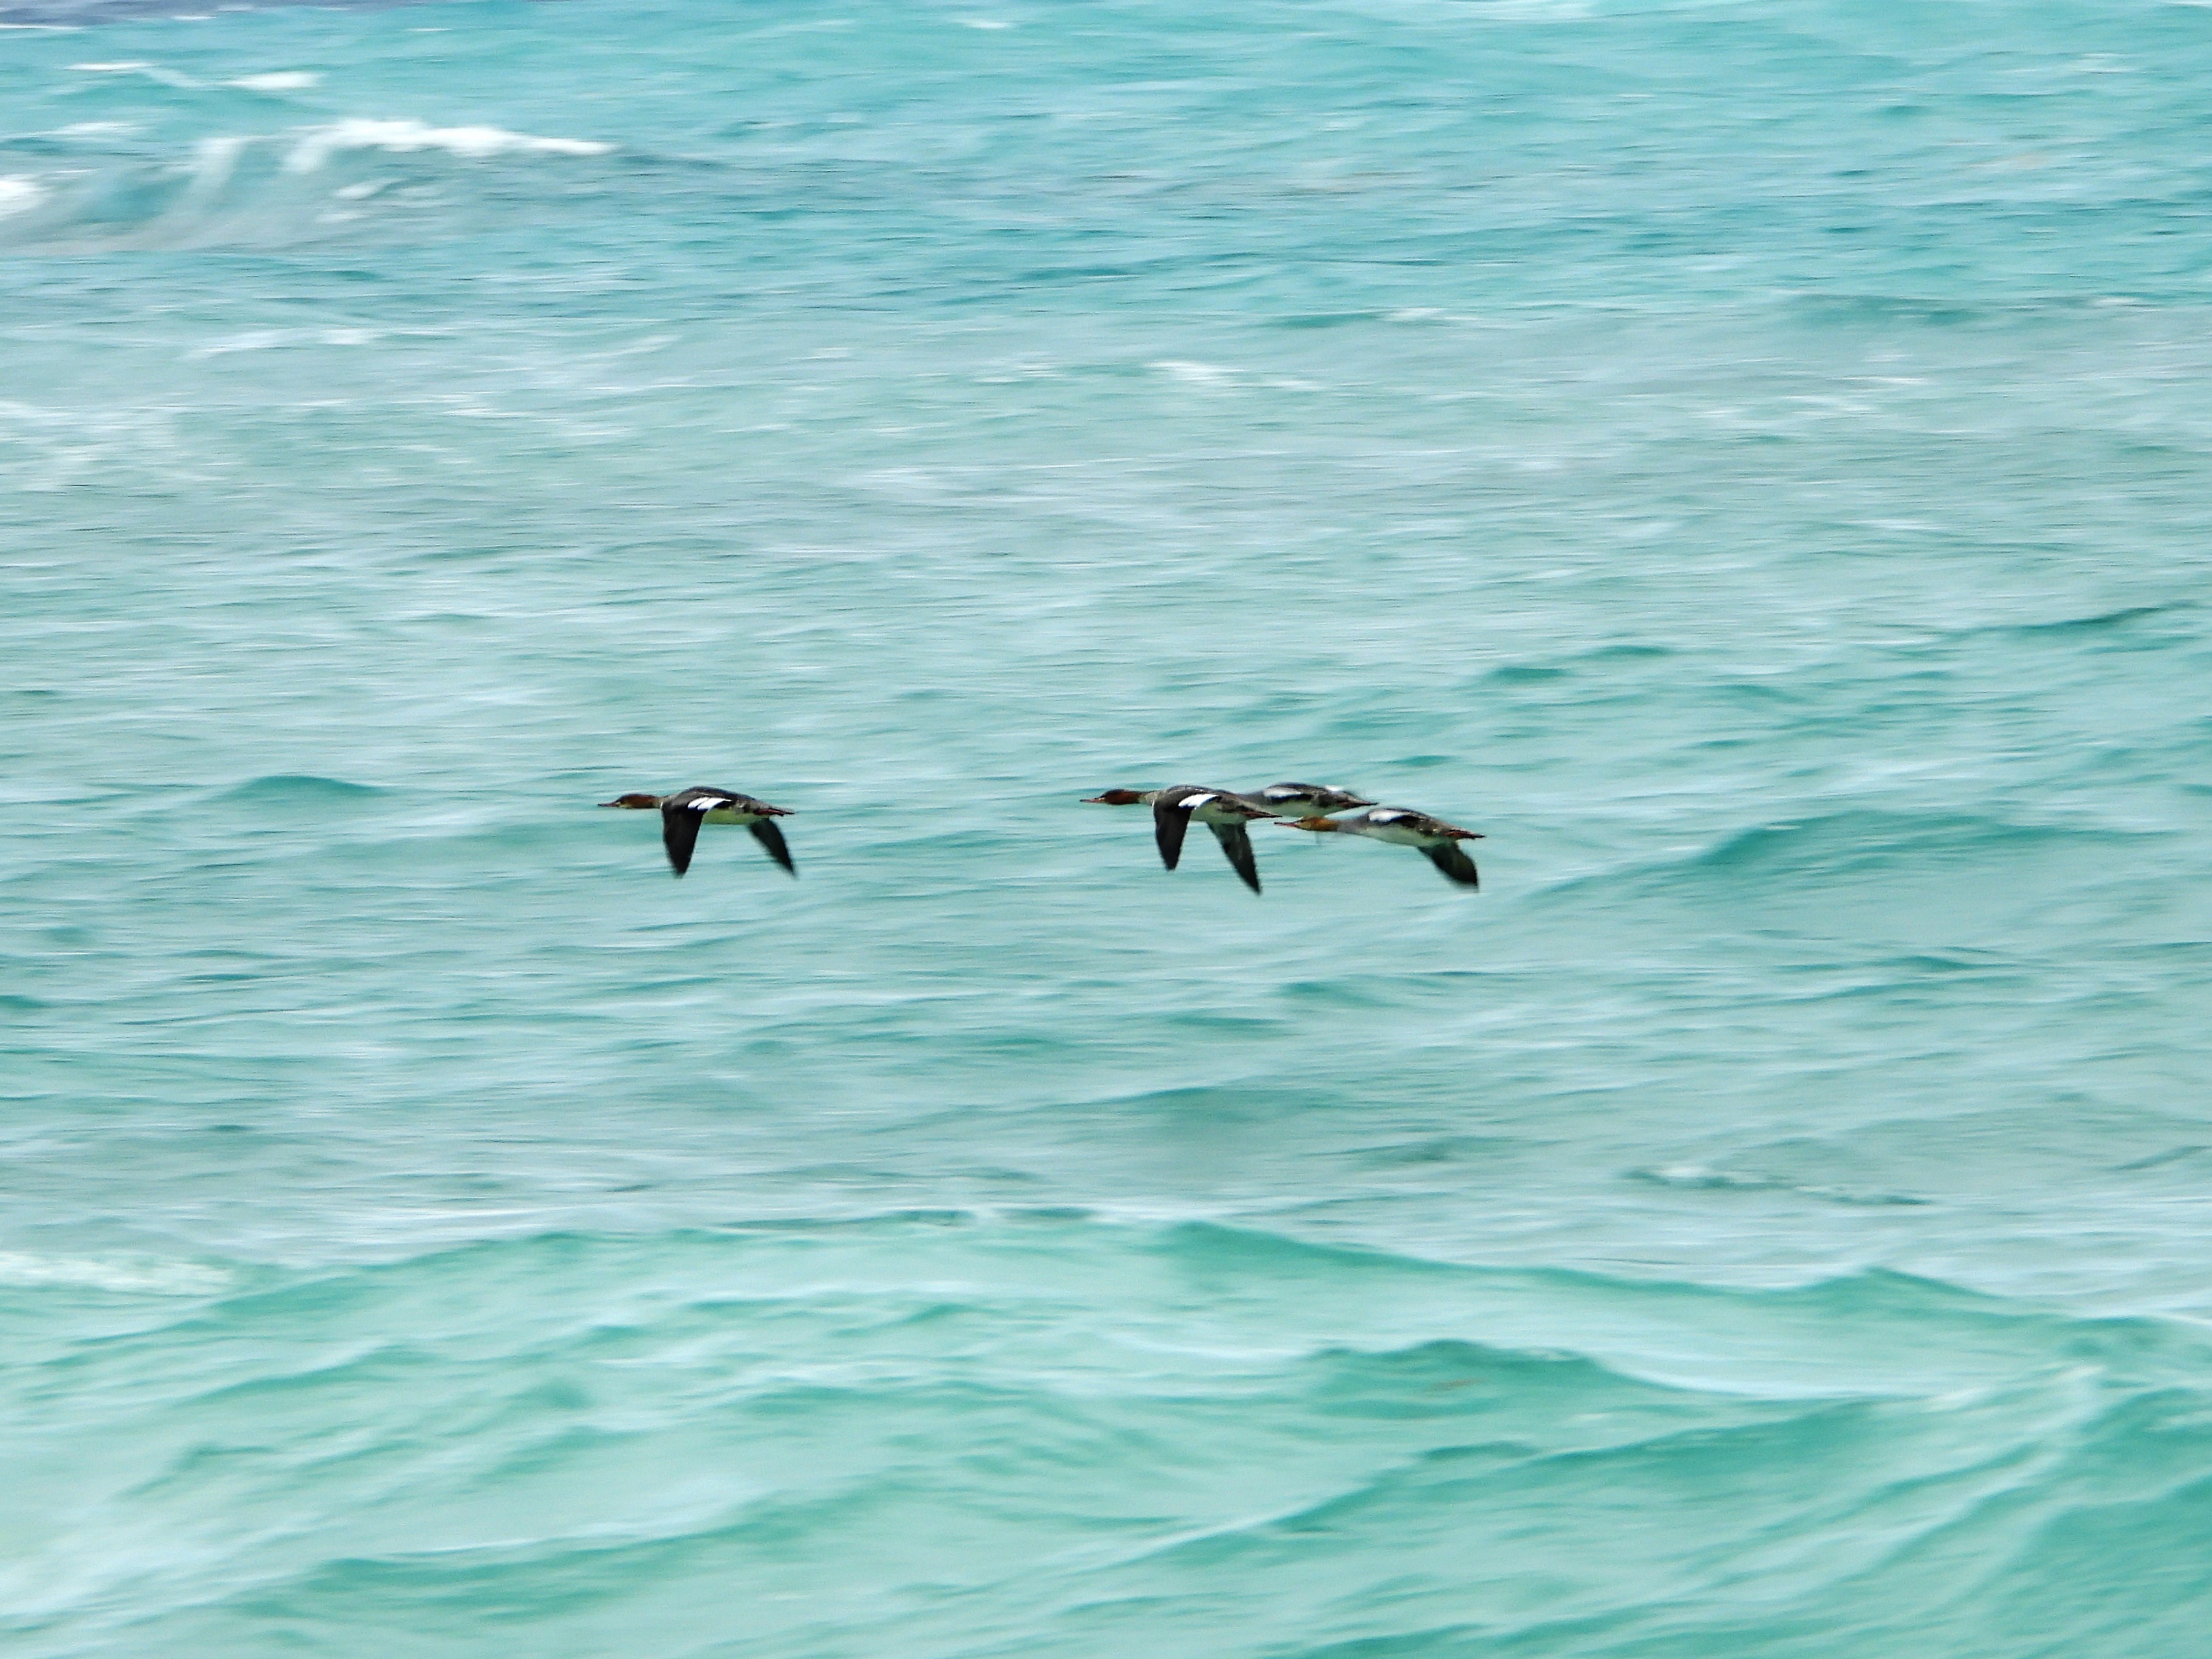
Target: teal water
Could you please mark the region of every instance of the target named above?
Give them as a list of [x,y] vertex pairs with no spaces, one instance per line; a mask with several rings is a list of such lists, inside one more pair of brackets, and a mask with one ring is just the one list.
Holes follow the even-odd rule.
[[[2212,1121],[2203,1031],[2212,979],[2212,165],[2203,141],[2212,11],[2188,5],[1686,3],[455,4],[131,17],[54,1],[0,4],[0,1647],[11,1656],[343,1655],[1157,1659],[2099,1659],[2212,1653]],[[1339,782],[1483,830],[1481,894],[1455,892],[1410,851],[1260,830],[1261,899],[1202,842],[1168,876],[1141,815],[1078,804],[1106,785]],[[790,805],[796,884],[726,829],[672,882],[650,818],[592,803],[702,781]]]

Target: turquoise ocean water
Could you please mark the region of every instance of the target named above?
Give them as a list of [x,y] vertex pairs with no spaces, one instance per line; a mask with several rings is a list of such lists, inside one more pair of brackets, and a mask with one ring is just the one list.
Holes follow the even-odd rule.
[[[2212,1653],[2212,9],[2173,4],[1457,3],[476,3],[167,15],[0,2],[0,1650],[13,1656],[1185,1659],[2187,1659]],[[1482,892],[1455,892],[1411,851],[1261,829],[1257,900],[1200,838],[1168,876],[1141,814],[1078,804],[1105,786],[1336,782],[1481,829]],[[672,882],[651,818],[593,803],[702,782],[792,806],[796,884],[726,829]]]

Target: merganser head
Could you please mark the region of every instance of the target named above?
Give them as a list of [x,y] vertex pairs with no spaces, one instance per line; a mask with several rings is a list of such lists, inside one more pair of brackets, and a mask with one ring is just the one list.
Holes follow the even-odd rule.
[[599,804],[603,807],[623,808],[636,810],[658,809],[661,804],[660,798],[647,793],[632,793],[623,794],[612,800]]
[[1278,820],[1279,826],[1316,832],[1340,832],[1344,827],[1337,820],[1326,817],[1316,816],[1293,820]]
[[1142,804],[1145,797],[1141,792],[1125,788],[1114,788],[1104,791],[1099,797],[1085,798],[1083,804],[1101,804],[1124,805]]

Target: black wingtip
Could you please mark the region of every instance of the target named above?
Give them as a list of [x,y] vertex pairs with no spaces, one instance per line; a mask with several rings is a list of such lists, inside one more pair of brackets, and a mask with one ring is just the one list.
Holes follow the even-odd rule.
[[674,875],[680,878],[686,872],[691,861],[699,831],[701,814],[686,809],[663,807],[662,811],[664,845]]
[[749,825],[750,832],[775,862],[795,880],[798,872],[784,837],[773,818],[763,817]]
[[1455,884],[1471,891],[1480,890],[1479,873],[1474,862],[1457,842],[1446,842],[1424,848],[1426,856],[1443,875]]
[[1212,826],[1227,860],[1240,878],[1255,895],[1262,890],[1255,854],[1246,825],[1239,823]]
[[1170,871],[1176,870],[1189,822],[1189,809],[1178,804],[1156,802],[1154,807],[1156,842],[1165,867]]

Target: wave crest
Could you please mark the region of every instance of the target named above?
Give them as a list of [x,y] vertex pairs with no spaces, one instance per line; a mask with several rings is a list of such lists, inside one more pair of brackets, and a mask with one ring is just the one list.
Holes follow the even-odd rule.
[[336,153],[368,149],[404,153],[437,149],[466,159],[479,160],[513,153],[592,156],[609,154],[615,146],[603,142],[525,134],[489,125],[434,127],[418,120],[351,118],[308,131],[286,157],[285,171],[299,174],[318,170]]

